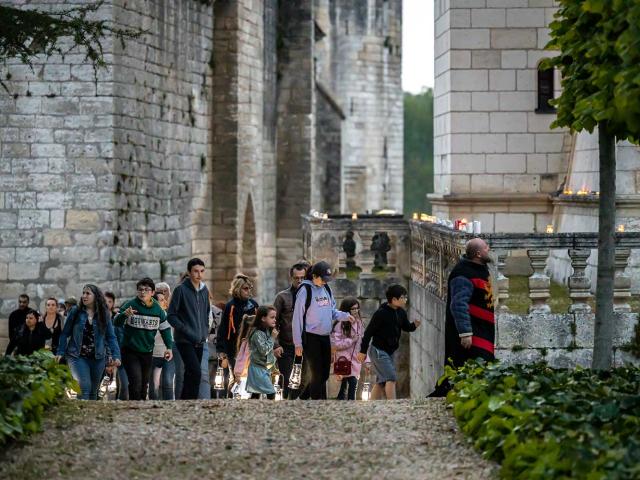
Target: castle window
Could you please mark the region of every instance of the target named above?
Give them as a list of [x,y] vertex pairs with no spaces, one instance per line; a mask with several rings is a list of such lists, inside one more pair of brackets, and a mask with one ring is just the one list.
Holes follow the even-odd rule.
[[554,69],[543,69],[538,65],[537,78],[537,104],[536,113],[556,113],[556,108],[549,104],[550,100],[554,99]]

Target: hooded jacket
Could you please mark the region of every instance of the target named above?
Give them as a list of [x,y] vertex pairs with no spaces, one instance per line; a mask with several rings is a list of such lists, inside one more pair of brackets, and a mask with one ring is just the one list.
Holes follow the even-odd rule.
[[201,282],[198,290],[195,289],[190,278],[186,278],[183,282],[176,287],[173,293],[167,314],[167,320],[174,329],[174,339],[176,343],[187,343],[198,344],[206,341],[209,329],[209,315],[210,311],[209,294],[208,290],[204,282]]
[[349,313],[339,311],[336,307],[336,303],[333,297],[324,286],[315,286],[312,281],[305,280],[297,291],[293,317],[293,339],[296,347],[302,347],[303,319],[307,298],[307,288],[301,286],[305,284],[310,285],[312,298],[306,316],[306,332],[309,333],[324,336],[330,336],[332,329],[333,321],[338,320],[345,320],[349,318]]
[[358,378],[360,374],[362,364],[357,359],[357,354],[359,353],[364,332],[364,328],[362,320],[357,320],[351,323],[351,336],[348,336],[343,333],[343,322],[349,322],[349,320],[345,320],[336,323],[331,334],[331,345],[335,348],[334,363],[339,357],[343,356],[351,360],[351,376]]

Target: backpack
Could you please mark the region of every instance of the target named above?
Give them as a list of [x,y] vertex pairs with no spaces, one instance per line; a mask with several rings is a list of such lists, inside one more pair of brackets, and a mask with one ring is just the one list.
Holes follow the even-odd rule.
[[[311,304],[311,287],[309,284],[303,283],[300,288],[305,287],[306,293],[306,298],[304,311],[303,316],[303,321],[302,336],[306,335],[306,322],[307,312]],[[333,300],[333,297],[331,289],[328,284],[324,285],[328,293],[331,300]],[[295,307],[295,302],[297,298],[298,289],[293,299],[292,306],[292,311]]]

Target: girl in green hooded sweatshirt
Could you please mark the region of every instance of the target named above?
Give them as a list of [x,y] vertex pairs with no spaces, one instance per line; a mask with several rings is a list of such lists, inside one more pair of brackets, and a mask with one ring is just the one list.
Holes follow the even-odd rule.
[[271,372],[275,365],[274,342],[278,335],[276,328],[276,309],[272,306],[261,306],[257,310],[253,324],[247,336],[249,344],[250,356],[250,364],[248,370],[247,384],[246,388],[247,392],[251,393],[251,398],[260,398],[260,394],[266,394],[268,399],[275,399],[275,389],[271,380]]

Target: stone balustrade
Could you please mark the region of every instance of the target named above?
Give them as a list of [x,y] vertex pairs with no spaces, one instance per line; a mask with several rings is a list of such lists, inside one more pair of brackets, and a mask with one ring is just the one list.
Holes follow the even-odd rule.
[[[404,336],[397,360],[403,390],[407,388],[402,375],[410,375],[410,390],[413,397],[421,397],[431,392],[437,379],[443,373],[444,353],[444,330],[448,275],[463,254],[465,242],[474,236],[435,223],[406,220],[399,216],[345,216],[319,218],[304,216],[303,221],[304,256],[311,261],[326,260],[336,267],[335,295],[338,300],[347,296],[356,296],[361,300],[365,322],[384,299],[384,289],[389,283],[396,282],[408,285],[410,294],[409,313],[411,320],[421,319],[422,325],[414,334]],[[527,362],[545,359],[554,366],[590,365],[592,355],[594,320],[591,278],[586,274],[587,262],[598,242],[597,233],[522,234],[512,233],[478,234],[491,246],[494,262],[490,265],[496,312],[496,356],[506,362]],[[615,281],[614,302],[615,313],[614,360],[617,364],[636,360],[619,347],[632,341],[639,314],[631,309],[630,277],[625,273],[632,249],[640,249],[640,232],[616,233]],[[566,252],[572,268],[566,282],[563,302],[554,302],[552,291],[558,291],[549,275],[551,252]],[[519,279],[519,291],[512,291],[513,263],[520,265],[520,275],[527,277],[525,284]],[[530,305],[510,311],[511,300],[528,296]],[[556,304],[563,304],[562,311],[551,307]]]
[[[597,247],[598,233],[523,234],[509,233],[479,234],[490,245],[495,260],[491,266],[496,310],[496,355],[507,362],[525,362],[545,359],[555,366],[591,365],[594,319],[591,281],[585,273],[588,258]],[[444,355],[444,325],[448,275],[464,251],[464,245],[473,235],[457,231],[429,222],[411,221],[410,225],[411,233],[411,315],[422,320],[427,327],[411,338],[412,393],[416,396],[429,392],[441,372]],[[625,272],[632,249],[640,249],[640,232],[616,233],[614,309],[615,313],[614,359],[617,364],[635,360],[619,348],[632,340],[638,312],[631,313],[630,278]],[[569,305],[565,312],[552,312],[550,305],[551,280],[548,271],[548,261],[552,250],[565,250],[570,258],[572,270],[567,282]],[[511,312],[508,306],[510,295],[509,277],[505,275],[509,260],[519,256],[519,260],[528,259],[528,296],[531,302],[527,313]]]

